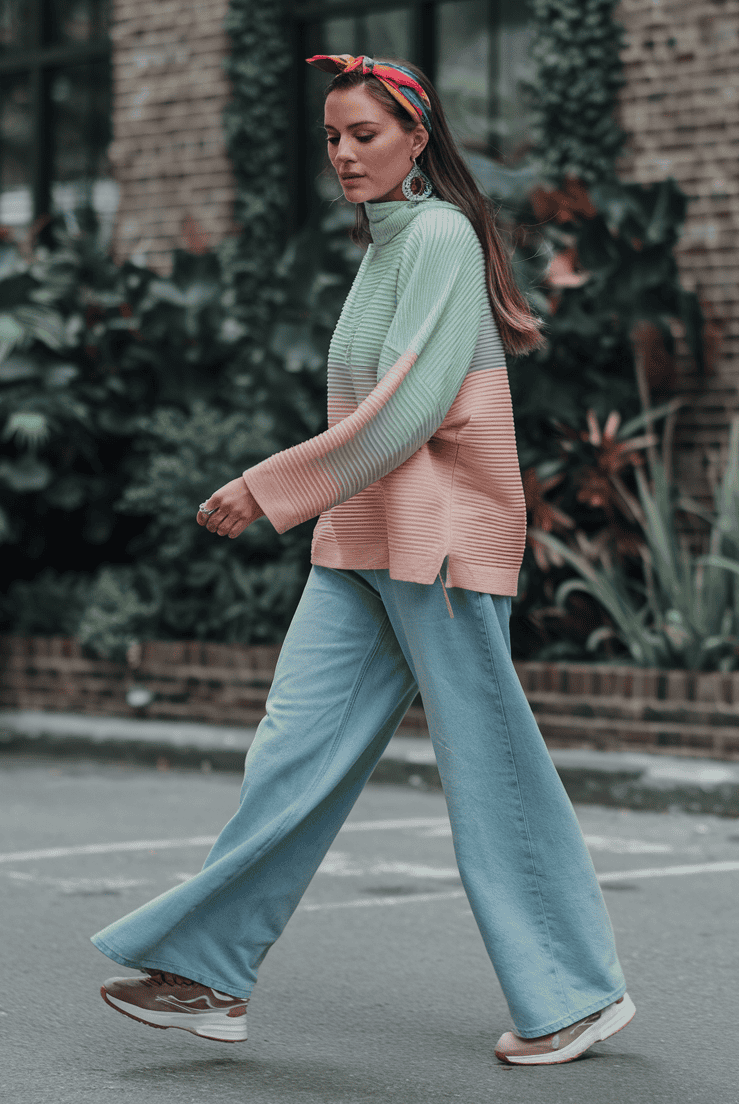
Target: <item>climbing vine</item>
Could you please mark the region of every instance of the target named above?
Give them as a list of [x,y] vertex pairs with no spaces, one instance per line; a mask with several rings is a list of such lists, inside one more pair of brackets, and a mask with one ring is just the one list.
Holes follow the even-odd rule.
[[264,278],[274,270],[276,255],[284,245],[284,226],[289,197],[286,181],[286,157],[289,114],[287,73],[292,63],[282,0],[230,0],[224,27],[230,38],[231,48],[223,63],[232,85],[232,96],[224,111],[224,124],[227,146],[236,178],[235,218],[242,226],[241,236],[233,243],[232,262],[235,268],[239,312],[244,321],[260,324],[268,320],[274,292],[273,282]]
[[620,53],[623,46],[624,30],[613,16],[619,0],[532,0],[532,11],[536,29],[532,51],[536,66],[536,81],[530,88],[534,116],[533,137],[542,163],[543,175],[551,184],[560,185],[568,175],[589,184],[615,177],[615,164],[626,137],[618,123],[616,111],[618,94],[625,81]]

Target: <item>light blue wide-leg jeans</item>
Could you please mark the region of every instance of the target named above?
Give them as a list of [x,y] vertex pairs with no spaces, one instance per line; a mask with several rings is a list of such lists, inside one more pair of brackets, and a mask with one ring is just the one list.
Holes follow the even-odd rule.
[[529,1038],[555,1031],[617,1000],[626,989],[606,908],[574,811],[555,770],[513,667],[508,633],[511,599],[458,588],[448,590],[455,617],[450,619],[441,587],[391,580],[388,570],[337,570],[314,565],[281,650],[263,718],[247,756],[239,809],[218,837],[199,874],[103,929],[91,939],[106,956],[126,966],[171,971],[240,998],[251,994],[261,961],[288,921],[416,693],[420,690],[445,794],[462,882],[519,1035]]

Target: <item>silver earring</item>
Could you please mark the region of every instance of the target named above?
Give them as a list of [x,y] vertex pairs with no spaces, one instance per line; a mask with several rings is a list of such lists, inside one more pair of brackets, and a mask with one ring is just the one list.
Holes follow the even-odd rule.
[[430,198],[433,193],[432,185],[428,176],[418,167],[414,157],[414,163],[412,168],[402,183],[402,191],[407,200],[412,201],[421,201]]

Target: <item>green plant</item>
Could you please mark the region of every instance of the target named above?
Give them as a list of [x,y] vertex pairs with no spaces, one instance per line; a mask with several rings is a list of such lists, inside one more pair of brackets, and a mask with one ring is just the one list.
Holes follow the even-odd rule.
[[[733,419],[727,468],[715,496],[715,511],[709,515],[699,505],[681,497],[666,475],[666,457],[651,456],[649,466],[650,480],[638,467],[635,472],[639,495],[636,515],[643,537],[644,582],[629,577],[619,559],[600,554],[595,561],[552,534],[536,529],[532,536],[577,571],[579,578],[567,580],[558,587],[555,600],[562,607],[575,591],[583,591],[593,597],[607,614],[609,623],[594,630],[585,646],[593,655],[609,639],[616,639],[638,666],[733,670],[739,666],[739,455],[739,419]],[[696,512],[710,522],[709,554],[695,555],[675,521],[679,509]]]
[[[685,213],[686,198],[672,179],[647,187],[615,181],[588,189],[572,179],[562,189],[536,187],[526,198],[509,191],[505,209],[522,242],[523,272],[531,283],[546,324],[547,348],[511,363],[510,376],[520,461],[526,486],[535,493],[538,481],[559,477],[556,505],[573,520],[573,529],[592,541],[609,520],[593,498],[582,499],[577,482],[583,466],[594,465],[579,452],[565,461],[559,452],[564,427],[579,427],[591,416],[602,426],[615,408],[627,423],[638,416],[649,431],[651,416],[641,414],[653,397],[669,395],[676,382],[676,332],[682,331],[697,362],[703,356],[703,318],[697,298],[682,287],[673,251]],[[557,646],[554,655],[570,655],[569,644],[542,632],[541,612],[553,606],[555,589],[572,571],[562,562],[542,570],[529,547],[525,555],[512,624],[513,645],[517,655],[528,655],[544,647]],[[620,522],[630,525],[627,514]]]
[[612,18],[619,0],[533,0],[532,13],[536,31],[532,51],[536,67],[536,80],[529,86],[534,118],[532,135],[543,179],[559,186],[568,177],[575,177],[589,183],[614,178],[616,161],[626,138],[618,124],[616,114],[618,92],[624,83],[623,66],[620,55],[624,42],[624,29]]
[[236,541],[219,538],[195,524],[196,505],[235,474],[278,449],[268,418],[257,413],[252,419],[240,412],[227,414],[197,402],[190,413],[165,408],[141,422],[137,447],[140,458],[134,476],[118,505],[122,512],[147,517],[147,525],[132,547],[134,564],[104,568],[98,573],[78,629],[79,638],[97,653],[121,658],[131,644],[145,639],[195,639],[273,643],[283,638],[309,569],[311,528],[299,526],[280,537],[264,518],[257,521]]
[[251,401],[230,410],[203,402],[193,403],[188,411],[165,407],[139,420],[131,478],[117,507],[122,513],[147,519],[140,536],[130,544],[133,565],[109,568],[99,574],[79,628],[79,636],[97,653],[120,656],[137,640],[189,638],[274,644],[284,637],[310,570],[310,546],[315,519],[279,535],[264,518],[256,521],[236,542],[215,537],[194,523],[196,504],[247,467],[326,428],[326,360],[333,326],[359,260],[358,251],[346,241],[342,220],[334,215],[320,230],[307,227],[289,243],[276,268],[283,304],[250,377]]
[[[100,248],[92,226],[74,237],[56,226],[54,248],[38,247],[26,258],[10,240],[0,250],[0,332],[5,335],[4,360],[0,360],[0,425],[6,430],[0,466],[0,534],[5,543],[6,585],[44,571],[93,573],[106,562],[108,591],[115,575],[138,578],[142,588],[159,566],[174,588],[168,612],[161,619],[149,605],[148,631],[217,637],[217,616],[204,617],[196,583],[174,577],[156,496],[181,496],[181,507],[169,509],[168,522],[200,533],[192,518],[192,505],[250,464],[321,431],[326,425],[326,359],[331,332],[362,254],[346,238],[342,219],[333,215],[321,229],[307,228],[292,240],[273,266],[279,308],[260,345],[232,313],[236,294],[228,242],[217,253],[176,250],[171,277],[161,277],[127,263],[118,267]],[[259,569],[265,580],[277,570],[274,626],[283,624],[282,602],[298,601],[290,550],[295,534],[280,542],[275,534],[267,560]],[[165,461],[189,469],[188,434],[196,437],[205,456],[211,448],[208,425],[218,440],[222,463],[200,487],[195,477],[174,487]],[[0,604],[3,628],[26,631],[18,586]],[[245,632],[272,641],[276,630],[262,610],[261,621],[232,619],[223,632]],[[48,595],[48,585],[39,577],[37,602],[30,577],[22,590],[24,606],[35,609]],[[217,553],[211,537],[216,572],[230,554],[239,572],[238,542]],[[69,631],[74,604],[55,630],[49,616],[46,631]],[[309,563],[309,541],[302,532],[296,541]],[[138,605],[131,615],[140,634],[143,615]],[[138,563],[146,563],[148,574],[136,575]],[[226,437],[217,438],[223,424],[230,426]]]
[[287,181],[294,165],[289,132],[289,79],[293,60],[282,0],[229,0],[224,28],[229,37],[230,49],[223,61],[231,86],[231,97],[223,112],[224,133],[236,183],[234,215],[242,230],[228,243],[230,268],[236,291],[233,316],[248,328],[255,345],[263,344],[265,328],[269,326],[279,305],[279,280],[274,271],[275,260],[286,245],[285,228],[290,199]]
[[97,245],[91,228],[74,238],[57,225],[54,248],[39,247],[26,259],[11,242],[5,242],[0,253],[0,299],[5,301],[14,330],[6,329],[5,356],[0,362],[0,412],[4,441],[0,472],[0,500],[11,575],[50,564],[61,570],[87,568],[104,546],[112,558],[123,555],[131,532],[115,532],[114,504],[127,480],[138,417],[159,405],[172,404],[185,408],[196,396],[218,402],[224,383],[224,369],[239,333],[229,328],[228,291],[216,257],[176,251],[172,277],[160,278],[129,263],[118,267]]
[[12,625],[13,632],[19,635],[62,635],[73,636],[77,631],[80,619],[89,599],[90,579],[88,574],[81,572],[59,572],[48,566],[32,580],[15,580],[10,583],[6,592],[0,595],[0,616],[5,623]]

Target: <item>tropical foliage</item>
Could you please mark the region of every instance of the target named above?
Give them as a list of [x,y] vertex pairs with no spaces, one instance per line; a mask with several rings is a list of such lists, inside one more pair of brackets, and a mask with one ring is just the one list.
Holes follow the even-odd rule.
[[[607,466],[617,464],[624,453],[615,437],[613,411],[631,425],[644,409],[672,392],[677,381],[677,342],[680,337],[699,364],[705,362],[703,314],[697,297],[683,289],[673,253],[685,212],[686,198],[672,179],[647,187],[615,182],[587,188],[573,179],[560,189],[535,188],[517,193],[513,173],[501,208],[518,243],[518,272],[546,321],[547,347],[511,364],[510,375],[519,451],[532,527],[543,496],[572,520],[572,528],[591,540],[614,520],[613,508],[628,529],[632,519],[596,493]],[[512,623],[512,639],[517,655],[542,654],[556,659],[579,653],[583,630],[571,618],[544,631],[543,610],[553,607],[555,587],[571,574],[571,567],[555,561],[532,541],[525,556]],[[581,622],[593,622],[592,603],[583,607]],[[630,532],[619,537],[619,547],[632,539]],[[596,443],[596,427],[603,426],[603,440]],[[570,455],[560,442],[569,436]],[[583,440],[581,426],[591,425]],[[546,559],[550,570],[542,570],[542,558]]]
[[[564,609],[570,596],[580,591],[590,595],[604,612],[604,624],[594,629],[587,638],[585,650],[595,656],[614,641],[619,645],[618,654],[641,666],[733,670],[739,668],[739,419],[733,419],[727,467],[716,492],[713,512],[681,496],[668,477],[669,458],[652,453],[648,463],[649,479],[640,463],[633,464],[639,498],[628,495],[625,503],[641,534],[634,546],[644,565],[643,575],[636,578],[624,568],[624,557],[607,542],[589,542],[577,534],[566,541],[543,529],[534,529],[531,535],[539,547],[576,570],[578,577],[560,583],[555,595],[556,606]],[[677,522],[679,511],[694,512],[710,524],[709,553],[697,556]],[[623,493],[611,475],[612,484],[619,497]],[[645,437],[640,447],[653,443]]]

